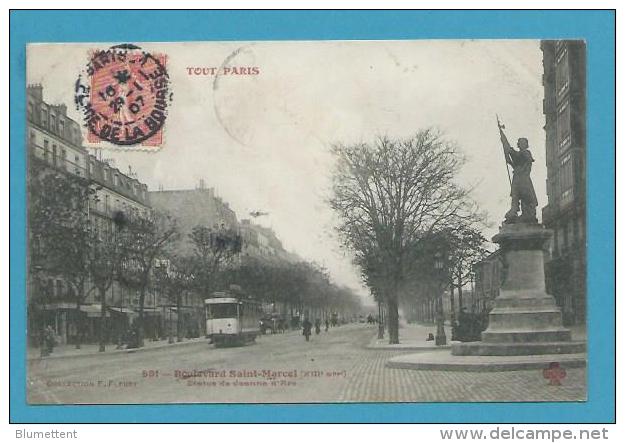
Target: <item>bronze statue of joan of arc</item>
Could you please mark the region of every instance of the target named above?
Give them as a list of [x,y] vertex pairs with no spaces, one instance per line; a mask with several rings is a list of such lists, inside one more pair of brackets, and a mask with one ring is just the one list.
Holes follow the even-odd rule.
[[[499,127],[501,139],[503,146],[506,163],[512,166],[513,170],[513,177],[511,183],[511,207],[505,216],[505,223],[537,223],[536,212],[536,208],[538,204],[536,195],[530,175],[532,166],[534,160],[530,151],[527,138],[519,138],[517,144],[518,151],[512,148],[503,131],[501,124]],[[518,214],[520,208],[522,214]]]

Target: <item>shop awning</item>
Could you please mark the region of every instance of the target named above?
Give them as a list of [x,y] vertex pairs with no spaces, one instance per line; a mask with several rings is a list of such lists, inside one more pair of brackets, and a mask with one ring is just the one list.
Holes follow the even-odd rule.
[[129,308],[111,307],[109,309],[114,312],[118,314],[125,315],[132,318],[138,316],[138,313],[133,310]]
[[[144,315],[162,315],[163,313],[162,309],[160,308],[144,307],[143,310]],[[137,314],[138,316],[140,312],[140,311],[137,307],[135,310]]]
[[76,309],[76,304],[74,303],[60,302],[56,303],[52,303],[43,305],[43,309],[46,310],[52,310],[65,309],[67,310]]
[[[181,306],[181,307],[180,311],[184,313],[191,313],[197,311],[203,311],[202,307],[195,307],[185,306]],[[178,310],[178,308],[174,306],[170,309],[172,309],[172,311],[177,312]]]
[[[89,305],[81,305],[81,311],[86,313],[88,317],[99,317],[101,316],[101,312],[102,306],[99,304],[93,304]],[[108,311],[105,313],[107,318],[108,316],[109,318],[110,314]]]

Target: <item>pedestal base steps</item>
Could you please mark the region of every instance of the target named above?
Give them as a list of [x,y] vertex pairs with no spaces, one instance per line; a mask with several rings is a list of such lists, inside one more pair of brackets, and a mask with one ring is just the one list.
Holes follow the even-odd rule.
[[452,345],[452,356],[508,356],[562,354],[573,354],[586,352],[585,342],[571,342],[571,331],[563,327],[561,310],[556,304],[554,297],[545,292],[544,263],[544,248],[552,233],[540,224],[520,224],[503,225],[492,241],[499,243],[504,277],[499,296],[494,301],[493,308],[489,314],[489,325],[487,330],[481,333],[482,342],[461,343]]
[[535,369],[544,369],[555,363],[562,367],[582,367],[586,365],[586,342],[571,340],[571,331],[563,327],[561,311],[557,306],[554,297],[545,292],[544,263],[544,248],[552,233],[540,225],[519,223],[502,226],[493,241],[500,244],[503,280],[499,296],[494,300],[493,308],[489,314],[489,324],[487,330],[481,333],[482,342],[452,343],[451,354],[444,352],[429,352],[395,357],[386,364],[390,367],[429,370],[492,371]]

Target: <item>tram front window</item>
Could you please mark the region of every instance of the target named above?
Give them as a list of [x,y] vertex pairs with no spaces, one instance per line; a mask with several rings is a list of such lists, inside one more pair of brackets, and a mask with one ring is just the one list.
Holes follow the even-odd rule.
[[210,306],[210,311],[209,318],[215,319],[228,318],[237,318],[237,304],[214,304]]

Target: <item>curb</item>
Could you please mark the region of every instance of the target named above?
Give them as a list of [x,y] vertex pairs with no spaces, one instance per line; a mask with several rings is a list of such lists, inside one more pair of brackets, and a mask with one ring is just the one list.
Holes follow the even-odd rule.
[[365,349],[372,350],[377,350],[400,351],[430,351],[434,352],[440,350],[447,350],[451,349],[451,345],[447,345],[434,347],[427,347],[415,345],[409,345],[403,346],[402,344],[396,345],[374,345],[369,345],[365,346]]
[[178,342],[150,347],[135,348],[129,349],[116,349],[105,352],[93,352],[82,354],[79,353],[66,355],[55,355],[43,357],[32,357],[26,358],[28,362],[62,359],[82,358],[89,357],[98,357],[123,354],[129,354],[153,351],[182,346],[187,346],[197,344],[203,344],[208,345],[209,341],[206,339],[198,339],[198,340]]
[[377,344],[377,335],[375,335],[369,343],[365,347],[365,349],[372,350],[381,350],[404,351],[434,351],[446,349],[451,349],[453,343],[449,341],[447,345],[439,346],[424,346],[416,344],[413,345],[409,344],[402,344],[402,343],[393,345],[389,344]]
[[442,361],[434,356],[430,354],[421,354],[422,359],[418,360],[406,359],[406,357],[396,357],[386,362],[385,366],[389,368],[418,370],[435,371],[489,372],[516,371],[537,369],[538,370],[543,370],[548,367],[550,362],[558,362],[560,367],[568,369],[587,367],[587,358],[586,354],[552,355],[546,355],[542,358],[538,359],[506,359],[506,357],[499,357],[500,361],[494,361],[490,358],[476,359],[469,361],[462,357],[457,357],[457,361]]

